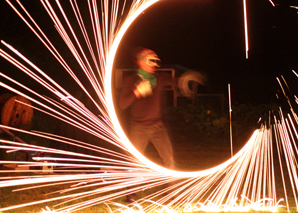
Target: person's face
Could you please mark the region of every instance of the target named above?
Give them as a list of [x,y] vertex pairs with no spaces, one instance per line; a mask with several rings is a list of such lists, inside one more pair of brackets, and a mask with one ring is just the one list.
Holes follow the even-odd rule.
[[160,60],[156,54],[155,53],[153,54],[148,54],[143,60],[139,60],[138,63],[139,67],[145,71],[152,74],[156,72],[158,66],[159,68],[160,64]]
[[156,71],[157,67],[155,66],[150,65],[142,61],[138,61],[138,64],[140,68],[149,73],[154,74]]

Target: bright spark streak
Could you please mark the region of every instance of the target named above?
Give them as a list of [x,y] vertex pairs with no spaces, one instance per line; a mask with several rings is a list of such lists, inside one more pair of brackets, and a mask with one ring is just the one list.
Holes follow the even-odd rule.
[[[28,166],[56,166],[55,172],[67,171],[64,167],[75,168],[88,167],[87,174],[79,175],[70,173],[81,170],[68,171],[70,175],[52,175],[9,177],[0,177],[0,187],[17,186],[24,186],[21,190],[30,189],[32,184],[40,184],[39,187],[47,187],[53,184],[72,184],[71,188],[57,191],[52,193],[62,193],[74,191],[71,195],[65,195],[54,198],[8,207],[2,207],[0,211],[4,211],[42,203],[61,200],[60,204],[54,207],[82,198],[87,198],[92,195],[97,195],[96,198],[61,207],[57,211],[76,211],[100,203],[105,202],[153,187],[178,181],[178,183],[146,196],[146,200],[140,200],[140,204],[135,204],[137,210],[124,207],[123,212],[146,212],[155,210],[159,212],[179,212],[183,209],[188,212],[194,209],[201,211],[247,211],[251,209],[259,211],[276,211],[279,206],[276,193],[272,141],[272,129],[267,130],[264,126],[254,132],[249,140],[241,150],[229,160],[213,168],[201,171],[189,172],[173,171],[162,167],[152,162],[137,151],[127,138],[117,118],[112,97],[112,73],[113,63],[117,49],[127,29],[139,15],[159,0],[151,0],[133,1],[127,16],[120,25],[117,19],[119,1],[110,1],[103,0],[100,11],[96,1],[88,1],[89,16],[93,30],[93,42],[88,34],[78,5],[76,1],[70,0],[71,7],[84,39],[81,43],[60,2],[56,1],[60,14],[55,11],[49,1],[41,0],[42,5],[52,20],[59,34],[71,52],[99,98],[100,103],[94,100],[81,82],[20,2],[16,1],[33,25],[7,0],[8,3],[68,73],[87,95],[100,112],[100,117],[95,115],[38,67],[5,41],[0,42],[31,67],[30,69],[11,55],[0,49],[0,55],[52,92],[62,103],[43,96],[3,74],[0,75],[31,94],[27,95],[1,82],[1,86],[27,98],[39,107],[34,106],[35,109],[68,123],[131,153],[136,159],[130,156],[101,148],[83,142],[45,133],[22,131],[25,133],[103,153],[110,157],[104,158],[95,156],[2,140],[0,148],[18,150],[39,151],[67,155],[67,158],[57,157],[45,157],[35,158],[36,162],[30,162],[4,161],[8,163],[18,163],[19,167]],[[297,155],[297,147],[290,144],[297,135],[292,118],[289,123],[282,117],[282,122],[275,121],[274,132],[278,139],[277,147],[279,155],[285,154],[286,167],[289,177],[292,190],[297,190],[298,182],[296,169],[297,165],[294,149]],[[245,27],[246,49],[246,57],[248,58],[248,43],[246,1],[243,0]],[[285,192],[285,200],[289,209],[288,199],[282,161],[281,157],[279,160]],[[140,205],[151,199],[158,199],[145,208]],[[94,186],[98,189],[78,193],[74,190],[87,189]],[[58,16],[62,16],[66,26],[59,20]],[[298,120],[292,109],[292,114],[297,124]],[[91,56],[91,61],[87,56],[87,51]],[[297,205],[296,195],[294,192],[295,200]],[[45,211],[51,211],[48,207]],[[85,51],[84,45],[88,46]]]
[[273,5],[271,6],[275,7],[275,5],[273,1],[271,0],[268,1]]
[[[160,166],[156,164],[149,160],[145,157],[137,150],[135,148],[131,143],[122,129],[120,123],[116,114],[114,105],[113,101],[112,88],[112,67],[115,56],[116,51],[124,34],[133,21],[146,9],[153,4],[157,2],[157,0],[150,0],[152,1],[147,1],[135,10],[133,14],[126,19],[116,36],[107,57],[107,65],[105,69],[106,71],[105,84],[106,98],[109,111],[109,114],[115,129],[121,139],[121,140],[125,147],[127,147],[136,158],[149,167],[164,174],[167,174],[172,176],[181,177],[191,177],[206,176],[217,171],[222,169],[233,161],[236,160],[236,156],[221,165],[204,171],[192,172],[183,172],[170,170]],[[239,156],[240,151],[237,155]]]
[[248,59],[249,44],[248,39],[248,33],[247,18],[247,7],[246,0],[243,0],[243,7],[244,17],[244,21],[245,37],[245,41],[246,55],[246,59]]

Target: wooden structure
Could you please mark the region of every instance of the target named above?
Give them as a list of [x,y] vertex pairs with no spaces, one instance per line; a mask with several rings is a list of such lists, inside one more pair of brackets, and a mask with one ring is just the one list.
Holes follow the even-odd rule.
[[[126,75],[131,74],[131,73],[137,71],[133,69],[115,69],[114,72],[114,81],[113,79],[114,88],[117,92],[121,89],[123,80]],[[199,85],[193,84],[192,88],[190,88],[194,91],[194,95],[192,97],[192,103],[194,104],[196,99],[199,98],[206,98],[204,97],[214,98],[218,100],[220,105],[221,105],[221,109],[223,112],[224,106],[224,95],[222,94],[203,94],[197,93],[197,86]],[[178,103],[178,99],[183,96],[180,94],[179,89],[173,87],[169,87],[164,89],[167,91],[172,91],[173,93],[173,106],[177,107]],[[175,69],[171,68],[159,68],[158,70],[157,68],[157,73],[160,72],[167,72],[172,75],[172,78],[177,77],[177,73]]]
[[[11,97],[7,100],[5,102],[1,110],[1,123],[4,125],[18,128],[23,129],[30,129],[30,128],[32,124],[33,113],[33,109],[29,100],[22,96],[17,95]],[[2,100],[10,96],[5,94],[3,98],[2,96]],[[1,100],[1,95],[0,98]]]
[[[10,94],[11,93],[0,94],[0,102],[1,120],[1,124],[5,126],[15,127],[16,128],[29,130],[32,125],[33,113],[33,109],[29,100],[22,96]],[[14,158],[12,160],[22,161],[26,160],[26,152],[22,151],[14,150],[9,150],[10,152],[3,150],[2,154],[2,158]],[[21,139],[8,129],[4,127],[0,127],[0,131],[3,135],[2,138],[8,137],[15,141],[22,143],[27,143]]]

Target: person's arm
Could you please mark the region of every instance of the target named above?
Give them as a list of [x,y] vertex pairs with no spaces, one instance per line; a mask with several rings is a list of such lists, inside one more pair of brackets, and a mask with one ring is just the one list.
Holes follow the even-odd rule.
[[133,91],[135,95],[138,99],[142,97],[141,93],[136,87]]
[[128,76],[130,77],[125,78],[123,82],[123,85],[122,90],[120,95],[119,104],[120,109],[124,110],[128,108],[139,96],[137,89],[134,85],[134,79],[132,76]]
[[137,80],[132,77],[124,81],[123,84],[124,85],[120,97],[119,105],[121,109],[125,109],[131,105],[136,99],[144,98],[151,95],[152,93],[152,89],[149,81],[141,79],[138,80],[140,81],[134,82]]

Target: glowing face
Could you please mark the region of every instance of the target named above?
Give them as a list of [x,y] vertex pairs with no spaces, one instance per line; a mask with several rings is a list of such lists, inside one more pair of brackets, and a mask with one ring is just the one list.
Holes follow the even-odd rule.
[[160,62],[161,62],[159,58],[155,56],[151,56],[147,57],[147,59],[145,63],[146,63],[151,66],[158,67],[160,67]]
[[159,67],[160,67],[161,62],[156,53],[149,49],[145,49],[143,50],[137,54],[137,65],[142,69],[147,72],[152,74],[156,72],[156,68]]
[[140,53],[139,52],[140,59],[139,59],[140,61],[145,63],[146,65],[154,67],[160,67],[161,62],[157,55],[156,54],[156,53],[151,50],[147,49],[145,50]]
[[140,68],[147,72],[152,74],[156,72],[156,66],[152,66],[151,64],[141,61],[137,61],[139,62],[137,63]]

